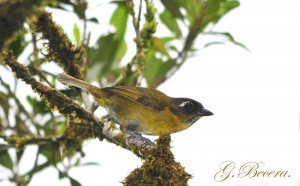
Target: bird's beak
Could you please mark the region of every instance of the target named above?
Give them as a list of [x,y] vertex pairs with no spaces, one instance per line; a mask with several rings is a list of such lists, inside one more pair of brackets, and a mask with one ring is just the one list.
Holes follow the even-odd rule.
[[210,111],[204,108],[202,110],[197,113],[201,116],[210,116],[214,114]]

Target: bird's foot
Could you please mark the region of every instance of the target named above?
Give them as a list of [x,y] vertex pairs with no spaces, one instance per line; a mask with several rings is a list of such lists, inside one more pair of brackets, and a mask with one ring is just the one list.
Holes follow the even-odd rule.
[[128,137],[126,141],[127,145],[133,144],[137,146],[148,147],[154,147],[155,143],[153,142],[149,139],[142,136],[141,134],[130,131],[126,131],[126,134],[128,134]]

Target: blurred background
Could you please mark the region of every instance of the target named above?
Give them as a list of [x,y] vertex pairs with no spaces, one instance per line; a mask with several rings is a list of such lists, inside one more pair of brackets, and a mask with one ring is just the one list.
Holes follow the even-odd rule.
[[[300,2],[295,0],[280,1],[276,0],[252,1],[240,0],[240,6],[229,12],[216,24],[207,29],[231,34],[235,40],[243,44],[246,48],[229,41],[227,37],[205,34],[200,35],[193,46],[198,50],[191,55],[177,73],[157,88],[172,97],[188,97],[200,101],[205,107],[213,112],[214,116],[201,119],[187,130],[172,135],[172,150],[177,161],[181,163],[193,177],[190,181],[189,185],[232,186],[261,186],[300,186],[300,141],[299,137],[300,99],[300,56],[299,49],[300,37],[299,12]],[[84,158],[81,158],[81,163],[98,162],[94,165],[76,167],[69,170],[69,175],[83,185],[121,185],[121,181],[134,169],[142,165],[142,161],[129,151],[125,150],[107,142],[93,139],[83,142]],[[248,162],[265,162],[260,169],[271,171],[287,170],[291,176],[286,178],[243,178],[231,177],[222,182],[216,182],[214,176],[220,170],[219,165],[226,160],[235,162],[237,168]],[[116,5],[103,1],[89,0],[89,7],[86,12],[87,17],[95,17],[100,23],[88,23],[87,30],[91,32],[90,44],[96,43],[99,35],[114,31],[114,27],[109,24],[111,16]],[[76,24],[79,30],[83,30],[83,23],[75,14],[60,10],[49,8],[55,22],[59,24],[75,44],[74,25]],[[58,179],[58,173],[53,166],[36,173],[29,184],[31,186],[42,185],[70,185],[69,179]],[[133,40],[135,33],[132,25],[128,23],[126,32],[127,52],[119,63],[124,66],[132,57],[135,52],[135,44]],[[19,165],[20,172],[26,172],[33,167],[33,157],[37,152],[37,146],[28,146],[25,151]],[[12,81],[13,75],[0,65],[1,78],[6,82]],[[21,87],[18,96],[25,99],[31,90],[28,86],[20,82]],[[170,35],[170,31],[163,25],[158,24],[157,35],[164,36]],[[51,64],[46,64],[43,68],[47,69],[53,73],[59,73],[63,70]],[[0,166],[0,179],[4,179],[8,172]],[[159,2],[153,1],[159,12],[165,7]],[[17,60],[21,62],[27,58],[26,51]],[[15,185],[5,179],[0,185]],[[99,83],[92,80],[92,74],[88,74],[88,78],[95,84]],[[179,39],[174,45],[183,41]],[[207,43],[215,44],[207,47]],[[96,113],[102,113],[100,108]],[[11,148],[10,155],[14,156]],[[41,163],[46,159],[40,158]],[[59,84],[60,89],[65,87]],[[142,85],[147,85],[143,80]],[[132,17],[128,17],[130,23]]]

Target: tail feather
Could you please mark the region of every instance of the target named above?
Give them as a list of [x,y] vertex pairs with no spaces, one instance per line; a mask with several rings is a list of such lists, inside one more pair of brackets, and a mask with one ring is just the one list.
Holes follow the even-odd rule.
[[79,79],[77,79],[69,75],[62,73],[57,75],[58,81],[69,86],[73,86],[79,88],[88,92],[89,92],[94,95],[94,96],[99,94],[101,89],[90,84],[89,84],[86,82]]

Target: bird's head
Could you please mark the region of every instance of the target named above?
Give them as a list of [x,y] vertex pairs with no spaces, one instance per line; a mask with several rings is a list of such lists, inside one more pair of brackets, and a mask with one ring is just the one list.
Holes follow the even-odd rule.
[[199,119],[204,116],[210,116],[214,114],[210,111],[204,108],[202,104],[194,100],[187,98],[172,98],[171,102],[172,112],[174,112],[174,114],[178,116],[179,119],[184,123],[188,125],[192,125],[193,124]]

